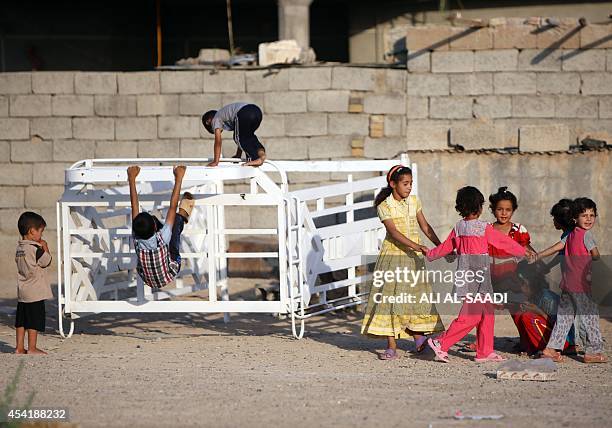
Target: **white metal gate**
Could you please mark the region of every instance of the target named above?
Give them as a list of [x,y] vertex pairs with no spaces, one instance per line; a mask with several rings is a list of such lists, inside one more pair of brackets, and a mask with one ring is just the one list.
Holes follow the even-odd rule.
[[[365,255],[376,255],[385,230],[373,211],[364,212],[372,203],[373,196],[385,183],[385,172],[399,161],[299,161],[267,162],[261,168],[241,167],[235,159],[227,159],[217,168],[202,167],[209,159],[106,159],[79,161],[66,170],[65,191],[57,205],[59,331],[62,336],[70,337],[74,330],[74,319],[87,314],[109,312],[223,312],[227,321],[230,312],[262,312],[291,314],[293,335],[303,337],[305,319],[313,315],[361,303],[358,284],[367,278],[356,273]],[[140,206],[150,212],[161,212],[167,209],[174,179],[171,165],[178,163],[189,165],[182,187],[195,195],[196,206],[183,232],[181,246],[182,270],[172,285],[156,292],[144,285],[136,273],[136,260],[131,241],[131,217],[129,189],[126,185],[126,167],[131,164],[142,165],[138,180]],[[227,263],[230,258],[278,258],[279,301],[255,301],[231,300],[228,288]],[[273,208],[277,214],[276,228],[225,228],[225,209],[229,206],[267,206]],[[292,191],[287,180],[287,172],[338,172],[349,173],[347,182]],[[270,235],[278,237],[277,252],[228,252],[225,238],[234,235]],[[224,193],[224,183],[249,181],[249,191],[242,193]],[[173,298],[202,289],[208,289],[208,301],[178,300]],[[344,271],[347,278],[320,284],[320,274]],[[382,175],[353,182],[351,173],[375,172]],[[328,299],[328,291],[346,289],[343,297]],[[416,165],[411,165],[414,170],[413,193],[417,191]],[[69,319],[69,328],[65,331],[63,319]],[[408,158],[402,157],[401,164],[408,165]]]

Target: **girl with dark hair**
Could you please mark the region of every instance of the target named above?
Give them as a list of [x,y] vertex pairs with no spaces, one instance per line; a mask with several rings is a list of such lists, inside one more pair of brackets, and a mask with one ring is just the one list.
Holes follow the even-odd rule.
[[[456,251],[458,255],[458,264],[456,273],[454,294],[464,301],[459,314],[446,331],[436,339],[428,339],[428,343],[435,353],[437,361],[449,362],[448,349],[460,340],[475,327],[477,328],[477,346],[475,362],[501,361],[506,359],[495,353],[493,348],[494,334],[494,307],[486,297],[493,292],[489,270],[488,246],[491,245],[513,256],[521,257],[526,255],[525,248],[512,239],[496,230],[488,223],[479,219],[484,202],[484,195],[477,189],[468,185],[457,192],[456,209],[463,218],[456,225],[447,238],[442,244],[427,252],[427,260],[432,261]],[[472,296],[480,296],[480,302]],[[466,300],[468,296],[472,297],[471,301]]]
[[[434,305],[429,303],[419,303],[420,296],[431,293],[431,287],[423,274],[411,283],[395,275],[398,269],[403,272],[407,270],[417,272],[426,268],[422,254],[428,249],[420,242],[419,229],[436,245],[441,242],[424,216],[419,198],[410,194],[412,189],[412,172],[410,168],[398,164],[387,173],[387,185],[375,198],[378,216],[386,228],[386,237],[382,244],[374,270],[374,278],[361,330],[362,334],[387,338],[387,350],[378,356],[383,360],[398,359],[396,339],[410,336],[414,338],[417,352],[423,351],[427,335],[444,329]],[[407,295],[415,296],[414,303],[402,302],[397,304],[395,298]],[[384,276],[390,272],[394,273],[392,280]]]

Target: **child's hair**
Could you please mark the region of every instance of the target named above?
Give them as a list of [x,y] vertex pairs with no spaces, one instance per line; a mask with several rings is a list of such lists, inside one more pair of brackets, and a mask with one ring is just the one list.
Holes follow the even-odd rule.
[[201,118],[203,126],[206,128],[209,133],[214,134],[214,131],[210,122],[213,119],[217,112],[217,110],[209,110]]
[[134,236],[138,239],[148,239],[152,237],[155,233],[156,229],[156,225],[154,217],[150,214],[146,212],[141,212],[133,219],[132,224],[132,228]]
[[595,216],[597,216],[597,208],[596,203],[592,200],[588,198],[584,197],[580,197],[575,199],[572,203],[572,216],[575,220],[582,213],[589,209],[593,209]]
[[32,212],[28,211],[21,214],[18,220],[18,228],[19,232],[22,237],[28,234],[29,230],[33,228],[35,229],[39,229],[42,227],[46,227],[46,223],[43,217],[39,214]]
[[511,202],[513,211],[514,211],[518,208],[518,204],[516,196],[512,192],[508,191],[506,186],[498,188],[497,193],[489,195],[489,200],[490,204],[489,207],[492,212],[495,212],[497,205],[500,201],[506,200]]
[[473,214],[478,214],[481,210],[484,203],[484,196],[478,189],[472,186],[466,186],[457,191],[456,203],[455,208],[462,217],[466,217]]
[[553,205],[550,211],[550,215],[552,216],[554,220],[564,231],[573,229],[575,226],[572,209],[573,202],[569,199],[563,198]]
[[376,207],[386,199],[390,195],[391,195],[393,190],[390,184],[392,182],[396,183],[399,182],[400,178],[405,175],[412,175],[412,170],[408,167],[397,165],[392,167],[387,174],[387,186],[380,191],[375,197],[374,206]]

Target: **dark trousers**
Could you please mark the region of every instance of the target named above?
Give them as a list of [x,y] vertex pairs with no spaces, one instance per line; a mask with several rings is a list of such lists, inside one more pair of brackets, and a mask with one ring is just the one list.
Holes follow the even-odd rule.
[[169,245],[169,250],[170,258],[179,262],[180,263],[181,259],[179,254],[180,250],[181,235],[184,227],[185,221],[184,217],[177,213],[173,226],[171,238]]
[[234,140],[245,153],[247,160],[254,160],[259,159],[258,150],[263,148],[255,133],[262,121],[262,112],[260,108],[253,104],[247,104],[238,111],[234,133]]

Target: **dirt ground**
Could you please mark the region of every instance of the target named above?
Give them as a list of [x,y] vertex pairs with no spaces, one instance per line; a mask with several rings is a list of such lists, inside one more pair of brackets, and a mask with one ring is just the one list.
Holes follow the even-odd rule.
[[[329,314],[308,320],[306,337],[301,340],[292,339],[289,320],[279,320],[270,315],[235,314],[229,324],[224,324],[222,316],[197,314],[101,315],[79,320],[73,337],[63,341],[56,332],[57,322],[54,304],[48,304],[48,332],[40,339],[40,347],[49,351],[49,356],[14,356],[14,300],[0,299],[0,387],[3,392],[21,361],[25,362],[15,402],[23,403],[29,393],[35,392],[33,407],[59,407],[68,409],[71,421],[83,427],[114,426],[150,427],[181,426],[283,426],[302,427],[325,426],[422,426],[502,426],[525,427],[548,426],[612,426],[612,364],[586,365],[573,359],[558,366],[558,380],[547,382],[502,381],[495,379],[496,363],[478,364],[472,361],[473,355],[457,350],[451,352],[452,364],[445,365],[431,360],[433,355],[415,356],[411,341],[401,341],[402,359],[386,362],[377,360],[376,353],[384,348],[384,342],[359,335],[360,317],[358,313]],[[519,358],[512,350],[518,339],[515,327],[508,315],[500,314],[496,322],[496,349],[508,358]],[[504,415],[496,421],[463,421],[452,419],[458,409],[466,415]],[[601,325],[606,341],[607,354],[611,356],[612,323],[602,319]]]

